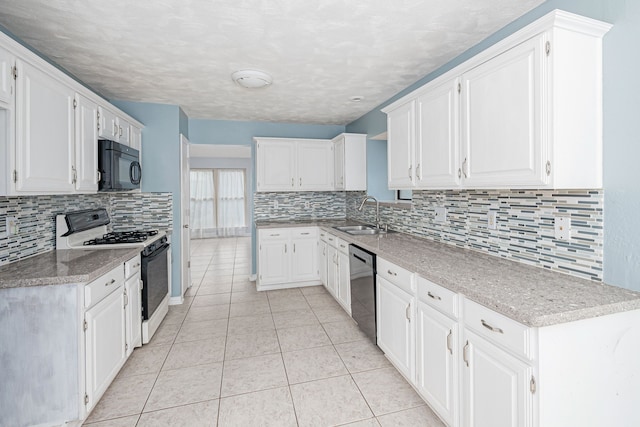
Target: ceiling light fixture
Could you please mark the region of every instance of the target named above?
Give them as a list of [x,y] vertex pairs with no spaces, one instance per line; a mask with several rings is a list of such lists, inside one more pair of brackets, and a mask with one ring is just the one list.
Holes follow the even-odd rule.
[[352,102],[360,102],[365,98],[362,96],[353,96],[348,99]]
[[232,74],[232,79],[240,86],[251,89],[255,89],[264,87],[268,86],[272,84],[272,77],[268,74],[262,71],[246,69],[237,71]]

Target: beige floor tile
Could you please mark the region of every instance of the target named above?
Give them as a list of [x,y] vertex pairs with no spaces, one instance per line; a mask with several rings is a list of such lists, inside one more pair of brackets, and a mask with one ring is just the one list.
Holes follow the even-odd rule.
[[308,303],[313,309],[328,308],[334,307],[335,308],[341,308],[334,298],[330,294],[327,293],[323,294],[316,294],[306,295],[305,297]]
[[287,311],[277,312],[273,313],[273,319],[277,329],[281,329],[294,327],[311,326],[319,325],[317,318],[311,309],[303,309],[301,310]]
[[354,373],[370,370],[391,367],[390,363],[386,358],[383,352],[376,346],[368,340],[362,340],[353,342],[335,345],[335,347],[342,359],[349,372]]
[[269,296],[269,302],[272,313],[284,311],[296,310],[311,309],[307,302],[305,298],[301,294],[295,296],[275,297]]
[[379,422],[382,427],[412,427],[416,426],[431,427],[447,427],[427,405],[422,406],[389,414],[377,417]]
[[346,320],[348,321],[332,322],[323,323],[322,325],[333,344],[339,344],[367,339],[367,336],[361,331],[356,323],[352,320]]
[[280,353],[280,348],[277,336],[275,330],[264,330],[241,335],[228,335],[225,354],[225,360],[229,360],[256,356],[276,353]]
[[289,288],[285,289],[281,289],[268,291],[266,292],[270,299],[289,297],[297,297],[302,296],[302,294],[299,288]]
[[84,423],[83,426],[98,427],[136,427],[139,417],[139,415],[134,415],[132,416],[112,419],[110,420],[101,421],[94,423]]
[[328,293],[324,286],[320,285],[316,286],[312,286],[300,288],[301,293],[306,296],[308,295],[321,294],[326,294]]
[[151,412],[143,413],[140,417],[137,427],[216,427],[218,414],[218,399],[203,402],[174,407]]
[[144,412],[147,412],[182,405],[210,400],[218,398],[220,393],[220,384],[222,373],[222,363],[213,363],[215,364],[201,365],[192,367],[162,371],[159,375],[147,402],[144,408]]
[[239,335],[261,331],[275,330],[273,319],[271,314],[260,314],[262,315],[234,317],[229,318],[228,335]]
[[225,360],[222,387],[222,397],[286,386],[288,384],[282,358],[280,354],[274,354],[248,358],[226,361]]
[[115,418],[140,414],[151,391],[157,376],[154,374],[147,374],[128,377],[116,378],[112,383],[93,410],[87,421],[88,423]]
[[317,326],[307,326],[292,328],[281,329],[277,330],[279,340],[282,351],[292,351],[321,346],[330,345],[331,343],[328,337],[321,326],[315,325]]
[[323,323],[341,321],[351,320],[351,317],[349,315],[341,306],[337,305],[338,306],[327,306],[316,308],[312,308],[317,317],[320,322]]
[[[380,427],[380,425],[376,418],[373,418],[365,420],[341,425],[340,427]],[[422,427],[424,426],[417,425],[413,427]]]
[[[372,410],[376,416],[407,409],[413,408],[424,404],[424,402],[406,381],[397,371],[394,367],[380,369],[353,374],[353,378]],[[388,392],[393,389],[393,393]]]
[[180,324],[183,322],[186,315],[188,311],[188,306],[184,309],[173,309],[174,306],[170,306],[169,310],[162,323],[165,324]]
[[349,374],[340,357],[333,346],[326,346],[291,352],[286,352],[282,354],[289,382],[289,384],[293,384]]
[[263,292],[242,292],[234,290],[231,296],[231,303],[254,302],[261,302],[267,300],[267,295]]
[[253,282],[245,280],[246,281],[234,282],[232,286],[232,291],[235,292],[257,292],[255,282]]
[[226,305],[230,304],[231,293],[221,293],[219,294],[203,295],[198,295],[194,298],[193,302],[192,307],[197,307],[219,305]]
[[164,370],[175,369],[223,361],[224,357],[225,345],[226,340],[224,336],[219,336],[211,339],[174,343],[162,368]]
[[200,286],[196,295],[205,295],[220,294],[224,294],[228,293],[232,291],[232,283],[210,284],[205,284],[203,280]]
[[217,337],[226,336],[228,319],[218,319],[216,320],[212,320],[195,322],[185,322],[176,338],[176,343],[181,342],[202,340]]
[[297,424],[292,399],[288,387],[279,388],[222,398],[220,404],[219,427],[296,427]]
[[127,376],[146,374],[158,374],[171,348],[171,345],[165,345],[149,346],[145,345],[135,349],[128,359],[118,375],[122,377]]
[[371,418],[373,416],[366,402],[349,375],[293,385],[290,386],[298,421],[300,427],[338,425]]
[[185,323],[224,319],[228,318],[229,308],[229,304],[225,305],[204,306],[200,307],[192,307],[187,314],[185,318]]
[[164,345],[169,345],[173,343],[180,329],[181,325],[177,323],[171,324],[166,324],[162,323],[156,331],[147,346]]
[[270,313],[270,309],[268,301],[259,301],[257,302],[235,303],[231,304],[230,313],[230,317],[246,316]]

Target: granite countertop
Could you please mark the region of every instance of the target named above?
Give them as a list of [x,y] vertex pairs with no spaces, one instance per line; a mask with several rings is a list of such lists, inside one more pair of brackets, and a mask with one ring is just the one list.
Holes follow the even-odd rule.
[[316,221],[274,222],[256,223],[258,228],[316,225],[389,261],[418,274],[424,278],[458,293],[495,311],[526,325],[535,327],[546,326],[640,308],[640,293],[523,264],[483,253],[396,232],[371,236],[356,236],[333,229],[334,225],[342,225],[347,222],[343,219],[334,221],[328,220]]
[[54,250],[28,258],[0,267],[0,289],[7,288],[35,286],[70,284],[75,283],[88,283],[117,267],[140,253],[140,248],[127,248],[129,249],[71,250]]

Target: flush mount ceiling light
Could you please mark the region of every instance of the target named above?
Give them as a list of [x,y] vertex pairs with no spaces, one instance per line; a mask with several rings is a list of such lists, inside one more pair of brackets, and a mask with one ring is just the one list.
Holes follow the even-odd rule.
[[232,78],[238,85],[246,88],[253,89],[262,88],[271,85],[272,81],[272,77],[268,74],[264,72],[256,70],[240,70],[232,73]]

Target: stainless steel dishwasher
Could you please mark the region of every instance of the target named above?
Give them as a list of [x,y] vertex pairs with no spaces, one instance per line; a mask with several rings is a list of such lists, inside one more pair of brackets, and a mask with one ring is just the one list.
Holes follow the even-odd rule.
[[352,317],[361,329],[374,344],[376,343],[376,255],[355,245],[351,244],[349,247],[349,252],[351,304]]

